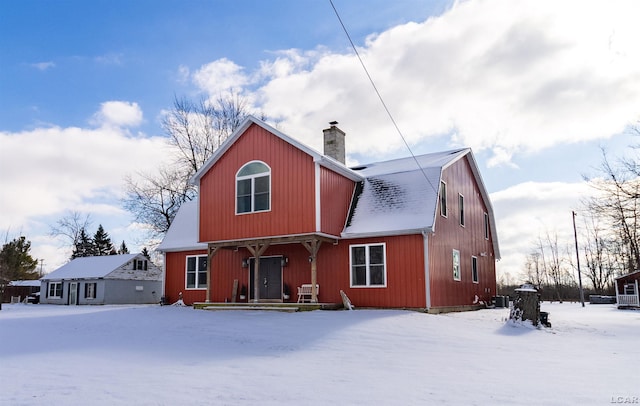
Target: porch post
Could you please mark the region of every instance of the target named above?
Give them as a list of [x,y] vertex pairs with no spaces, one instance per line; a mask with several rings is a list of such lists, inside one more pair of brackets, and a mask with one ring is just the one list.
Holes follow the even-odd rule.
[[638,281],[636,278],[635,282],[635,286],[636,300],[636,306],[640,306],[640,291],[638,290],[639,284],[638,285]]
[[254,275],[253,282],[254,298],[253,302],[255,303],[259,302],[260,298],[259,291],[259,275],[260,257],[266,250],[270,245],[267,243],[261,245],[259,243],[254,246],[247,245],[246,247],[249,251],[255,258],[254,265]]
[[207,279],[206,300],[205,300],[208,304],[210,301],[211,279],[212,263],[212,259],[219,247],[216,247],[211,244],[208,245],[207,264]]
[[311,270],[311,303],[318,303],[317,294],[317,264],[316,260],[318,251],[320,247],[322,241],[315,239],[309,242],[303,241],[302,243],[304,247],[308,250],[310,254]]

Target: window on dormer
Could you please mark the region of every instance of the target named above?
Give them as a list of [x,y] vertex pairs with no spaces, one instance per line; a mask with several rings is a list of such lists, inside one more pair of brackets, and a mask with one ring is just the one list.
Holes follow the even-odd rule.
[[271,184],[270,179],[270,175],[271,171],[268,165],[259,161],[253,161],[244,165],[238,172],[236,176],[236,213],[239,214],[266,211],[270,210],[270,188]]

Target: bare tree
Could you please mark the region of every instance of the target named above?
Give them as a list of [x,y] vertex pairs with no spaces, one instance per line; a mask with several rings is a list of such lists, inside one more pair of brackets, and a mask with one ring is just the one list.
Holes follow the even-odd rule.
[[65,241],[65,246],[74,247],[79,238],[82,231],[88,229],[92,222],[90,214],[82,214],[76,211],[70,211],[56,222],[54,225],[50,226],[49,235],[53,237],[62,237]]
[[182,203],[194,198],[196,194],[195,186],[191,185],[187,176],[173,168],[163,167],[155,174],[139,174],[136,180],[129,176],[125,179],[127,194],[123,202],[126,209],[133,213],[136,221],[150,225],[152,234],[156,236],[166,233]]
[[591,179],[586,178],[591,186],[598,191],[598,195],[586,201],[587,209],[607,225],[614,233],[615,238],[620,244],[622,249],[620,253],[625,263],[625,271],[630,272],[640,269],[640,180],[637,171],[638,164],[632,160],[620,161],[616,166],[612,165],[603,150],[603,160],[600,170],[602,177]]
[[586,235],[586,243],[583,244],[583,250],[585,259],[586,277],[590,280],[593,287],[596,292],[602,293],[608,289],[613,282],[613,278],[616,270],[615,261],[611,261],[616,257],[610,251],[612,242],[607,237],[603,229],[598,223],[598,219],[592,216],[584,220]]
[[175,153],[175,162],[162,168],[156,173],[137,174],[136,179],[129,175],[125,180],[126,196],[123,202],[125,208],[133,214],[136,220],[149,226],[153,237],[158,237],[165,233],[169,228],[181,204],[194,198],[197,192],[195,186],[190,184],[190,179],[207,161],[220,146],[240,125],[249,114],[249,104],[246,98],[236,92],[230,92],[213,99],[202,99],[197,103],[184,98],[175,98],[173,109],[163,118],[163,127],[168,136],[170,146]]

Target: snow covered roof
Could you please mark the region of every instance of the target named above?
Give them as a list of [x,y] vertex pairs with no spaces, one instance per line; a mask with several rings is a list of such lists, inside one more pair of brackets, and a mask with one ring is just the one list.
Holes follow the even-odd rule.
[[123,255],[117,255],[97,256],[76,258],[54,271],[44,276],[41,280],[82,279],[92,279],[96,278],[117,279],[155,280],[161,278],[161,270],[157,267],[149,263],[148,270],[142,271],[143,270],[124,269],[124,266],[136,258],[141,259],[147,259],[141,254],[125,254]]
[[351,169],[361,174],[365,178],[356,191],[350,214],[342,234],[342,238],[350,238],[370,236],[396,235],[435,231],[436,212],[438,205],[439,188],[442,171],[447,167],[463,157],[467,157],[491,219],[490,223],[493,239],[496,258],[500,258],[492,206],[471,150],[467,148],[439,152],[363,165]]
[[198,199],[193,199],[195,200],[183,202],[171,225],[161,243],[156,249],[162,252],[173,251],[194,250],[207,249],[207,244],[198,242],[199,237],[198,232],[199,227],[198,220]]
[[366,178],[355,198],[347,224],[342,234],[345,238],[365,236],[394,235],[412,233],[433,230],[438,198],[440,179],[443,168],[470,152],[469,148],[440,152],[364,165],[352,169],[362,174]]
[[42,286],[40,280],[18,280],[16,281],[11,281],[9,282],[9,286],[20,287],[38,287]]
[[308,154],[317,162],[321,165],[330,169],[352,180],[357,181],[362,180],[360,175],[336,160],[321,153],[272,127],[263,121],[253,116],[248,116],[245,120],[222,144],[213,154],[209,159],[195,174],[191,179],[192,183],[197,184],[201,178],[252,124],[256,124],[300,150]]

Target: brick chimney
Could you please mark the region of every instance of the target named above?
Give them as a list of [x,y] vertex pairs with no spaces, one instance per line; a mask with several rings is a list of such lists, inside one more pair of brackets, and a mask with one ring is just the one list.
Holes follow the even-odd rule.
[[324,155],[328,156],[344,164],[345,164],[345,133],[336,126],[339,122],[333,121],[329,123],[331,127],[323,130],[324,140]]

